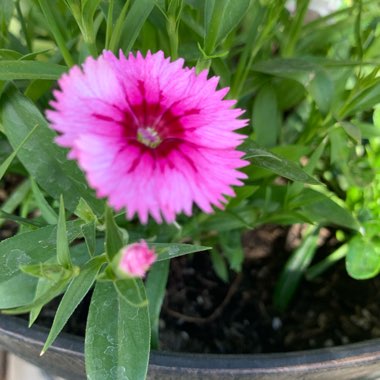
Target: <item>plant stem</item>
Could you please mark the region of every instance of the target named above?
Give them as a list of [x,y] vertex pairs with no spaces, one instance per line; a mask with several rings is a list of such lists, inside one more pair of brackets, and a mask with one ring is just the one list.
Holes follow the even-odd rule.
[[51,8],[51,0],[38,0],[41,8],[49,27],[60,50],[64,60],[69,67],[74,66],[75,62],[69,51],[66,46],[64,37],[59,29]]
[[28,49],[29,53],[33,51],[32,46],[32,42],[31,40],[26,26],[25,19],[22,13],[20,5],[20,0],[17,0],[15,3],[17,14],[19,18],[21,26],[24,36]]

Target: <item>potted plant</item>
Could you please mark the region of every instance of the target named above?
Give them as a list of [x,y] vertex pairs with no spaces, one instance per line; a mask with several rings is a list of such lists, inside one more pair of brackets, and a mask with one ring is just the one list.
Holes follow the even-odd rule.
[[[158,351],[160,312],[169,280],[164,310],[166,322],[202,324],[216,342],[211,323],[224,332],[222,315],[228,303],[235,310],[254,301],[245,280],[264,264],[255,252],[249,260],[249,245],[257,231],[275,226],[267,245],[274,241],[276,234],[296,236],[291,243],[281,239],[281,256],[273,255],[278,246],[261,256],[278,263],[275,280],[270,276],[271,330],[279,330],[303,283],[319,286],[326,273],[334,273],[333,264],[344,259],[349,275],[360,280],[376,277],[380,269],[378,233],[378,161],[379,143],[377,23],[378,7],[375,1],[355,2],[305,24],[309,1],[298,1],[293,13],[286,8],[286,1],[118,1],[114,0],[4,1],[1,7],[2,36],[0,54],[2,159],[0,174],[5,193],[1,213],[4,234],[12,235],[0,243],[0,304],[3,314],[29,314],[29,326],[44,318],[45,305],[57,302],[48,335],[37,327],[27,338],[24,321],[6,316],[1,317],[1,345],[68,378],[84,378],[84,360],[88,379],[107,379],[180,378],[286,378],[300,376],[311,378],[332,374],[343,378],[377,375],[378,341],[299,353],[220,357],[167,354]],[[85,342],[59,335],[78,306],[85,304]],[[198,298],[185,290],[181,299],[176,296],[176,284],[203,271],[211,274],[197,283]],[[249,338],[250,320],[243,317],[238,339]],[[190,336],[188,330],[173,329],[175,343]],[[185,305],[197,313],[197,302],[209,315],[185,314]],[[222,297],[204,296],[212,287],[223,292]],[[218,342],[222,352],[227,350],[225,342]],[[173,303],[183,309],[172,310]],[[231,328],[226,335],[236,336]]]

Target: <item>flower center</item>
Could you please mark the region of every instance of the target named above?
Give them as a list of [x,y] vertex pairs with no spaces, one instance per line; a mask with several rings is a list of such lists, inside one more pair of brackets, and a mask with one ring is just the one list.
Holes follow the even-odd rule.
[[150,127],[139,127],[137,131],[137,140],[141,143],[151,148],[156,148],[162,141],[158,133],[154,128]]

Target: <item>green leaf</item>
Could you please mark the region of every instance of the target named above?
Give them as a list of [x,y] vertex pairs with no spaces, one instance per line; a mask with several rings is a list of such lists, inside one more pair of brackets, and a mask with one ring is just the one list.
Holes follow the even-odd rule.
[[56,213],[48,203],[45,198],[35,181],[31,178],[31,186],[35,200],[41,212],[42,217],[46,220],[47,223],[52,224],[57,224],[58,221],[58,217]]
[[380,247],[378,243],[370,240],[363,236],[357,235],[348,242],[348,250],[346,258],[346,268],[349,275],[354,278],[360,280],[372,278],[380,272]]
[[154,0],[135,0],[132,5],[125,19],[123,29],[121,33],[120,41],[122,41],[121,48],[125,54],[130,52],[138,36],[140,31],[148,17],[153,9],[154,5]]
[[85,344],[85,359],[87,376],[92,380],[139,380],[145,379],[148,366],[150,343],[150,331],[148,309],[147,302],[145,306],[135,307],[128,299],[136,300],[137,302],[146,301],[144,287],[141,281],[124,280],[116,283],[108,282],[100,282],[96,284],[89,310],[87,322]]
[[305,271],[311,263],[317,248],[319,229],[318,227],[313,227],[307,232],[301,244],[292,254],[288,260],[276,284],[274,294],[274,307],[281,312],[285,311],[295,293]]
[[295,163],[272,153],[258,146],[256,143],[249,139],[248,139],[238,148],[246,154],[244,158],[251,161],[252,165],[269,170],[283,177],[296,181],[312,184],[318,184],[319,182],[304,171]]
[[40,308],[62,293],[67,286],[67,285],[70,280],[69,278],[64,278],[60,280],[51,284],[51,286],[42,294],[38,297],[34,299],[31,303],[26,305],[11,309],[3,310],[3,313],[8,314],[23,314],[29,312],[33,309]]
[[[31,265],[46,262],[55,256],[56,246],[56,226],[49,226],[20,234],[0,242],[0,309],[11,308],[28,304],[33,302],[37,279],[22,273],[20,267],[26,265]],[[80,234],[80,223],[77,221],[67,223],[68,238],[70,242],[77,238]]]
[[249,8],[250,0],[241,0],[237,1],[233,0],[206,0],[205,7],[205,21],[204,25],[205,29],[205,47],[204,49],[207,55],[213,54],[216,46],[229,35],[229,34],[239,23]]
[[82,226],[82,233],[85,239],[85,241],[90,257],[94,256],[96,249],[96,224],[95,222],[91,222]]
[[326,114],[330,111],[334,94],[334,84],[328,74],[324,71],[318,71],[308,87],[310,94],[315,101],[319,109],[322,113]]
[[149,247],[154,248],[157,255],[157,261],[167,260],[176,257],[182,256],[187,254],[199,252],[209,250],[212,248],[211,247],[191,245],[189,244],[163,243],[148,243]]
[[270,85],[264,85],[259,91],[255,98],[253,109],[253,119],[252,121],[255,133],[257,144],[264,147],[271,147],[276,145],[280,128],[280,115],[278,107],[276,94],[274,88]]
[[[38,281],[36,288],[34,299],[38,299],[41,295],[45,294],[51,286],[52,282],[49,280],[42,278],[41,277]],[[30,328],[34,323],[38,317],[43,307],[44,306],[39,306],[31,309],[29,313],[29,322],[28,324]]]
[[33,300],[36,289],[36,285],[37,283],[36,279],[32,277],[25,274],[17,275],[7,280],[0,283],[0,309],[13,308],[28,304]]
[[37,61],[9,60],[0,61],[0,80],[31,80],[35,79],[46,80],[57,80],[63,73],[67,71],[67,67],[51,63]]
[[[0,59],[3,60],[16,60],[21,59],[23,55],[20,53],[16,51],[8,49],[0,49]],[[11,0],[12,2],[14,1],[12,0]]]
[[344,244],[330,254],[324,259],[316,264],[308,268],[306,272],[306,277],[308,280],[312,280],[317,277],[323,273],[338,261],[346,257],[348,249],[348,244]]
[[20,150],[28,140],[35,132],[38,126],[38,124],[36,124],[27,135],[20,143],[11,154],[0,166],[0,181],[8,169],[10,165]]
[[74,213],[80,218],[87,223],[95,222],[97,221],[97,217],[94,212],[88,204],[83,198],[80,198],[79,202],[76,208]]
[[72,264],[66,228],[65,208],[63,198],[62,194],[60,198],[60,202],[59,217],[57,227],[57,262],[65,268],[70,269],[72,268]]
[[0,215],[3,219],[7,220],[11,220],[21,225],[28,227],[36,228],[45,226],[45,223],[44,223],[40,221],[27,218],[20,217],[17,215],[10,214],[2,210],[0,210]]
[[[28,179],[24,181],[12,192],[12,193],[9,197],[3,204],[1,208],[1,211],[8,213],[6,214],[13,213],[15,210],[21,203],[30,191],[31,187],[30,181]],[[6,219],[0,219],[0,228],[3,223]]]
[[110,263],[112,260],[120,250],[126,243],[124,243],[123,236],[120,229],[117,225],[114,218],[112,210],[108,207],[106,207],[105,217],[106,229],[106,240],[105,244],[106,254]]
[[360,226],[357,221],[353,216],[352,213],[342,206],[341,206],[328,196],[320,192],[310,189],[304,189],[301,193],[297,194],[294,199],[290,200],[289,207],[292,209],[299,207],[301,212],[306,218],[319,224],[331,225],[333,224],[355,230],[359,230]]
[[241,272],[242,264],[244,259],[244,255],[242,246],[241,241],[241,230],[234,230],[227,233],[219,234],[219,242],[221,246],[222,252],[227,259],[229,263],[231,269],[237,272]]
[[[334,86],[332,81],[326,70],[314,60],[302,58],[278,58],[267,61],[262,61],[253,65],[253,71],[259,72],[284,78],[295,80],[303,85],[308,90],[322,112],[326,113],[331,106],[334,93]],[[328,59],[325,63],[331,63]],[[325,61],[320,61],[318,62],[322,63]]]
[[42,278],[52,281],[57,281],[66,278],[70,277],[71,272],[59,264],[53,263],[40,263],[38,264],[26,265],[19,267],[23,272],[27,274],[35,277]]
[[155,349],[159,348],[159,317],[163,301],[165,294],[166,287],[169,271],[169,259],[164,261],[158,262],[153,265],[148,274],[146,281],[146,293],[148,301],[149,309],[149,313],[151,329],[151,347]]
[[60,303],[55,315],[53,323],[41,354],[47,351],[47,350],[54,341],[70,317],[84,297],[88,292],[92,286],[102,265],[105,263],[105,256],[97,256],[84,265],[78,276],[73,279],[67,289]]
[[74,162],[66,159],[66,152],[54,144],[53,140],[56,135],[51,129],[49,129],[46,122],[35,105],[17,91],[14,87],[10,87],[2,97],[0,109],[3,125],[7,136],[12,146],[16,149],[24,139],[37,124],[39,126],[20,150],[17,155],[21,162],[36,181],[44,190],[54,198],[59,199],[60,194],[65,194],[65,202],[68,210],[74,211],[81,197],[85,200],[97,214],[101,215],[104,208],[104,202],[96,198],[93,191],[86,186],[86,182],[83,175]]
[[211,255],[212,265],[214,270],[218,276],[222,281],[227,283],[228,279],[229,278],[227,265],[225,260],[221,254],[215,250],[211,250]]

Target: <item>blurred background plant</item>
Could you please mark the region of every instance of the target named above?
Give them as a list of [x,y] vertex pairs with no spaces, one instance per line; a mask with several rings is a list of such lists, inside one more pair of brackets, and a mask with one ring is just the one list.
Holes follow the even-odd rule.
[[[287,226],[299,224],[307,225],[300,244],[290,257],[278,281],[273,302],[280,311],[285,310],[296,291],[301,278],[313,279],[339,260],[345,259],[348,272],[354,278],[367,280],[380,272],[379,214],[380,158],[380,89],[378,72],[380,67],[380,6],[377,0],[357,0],[344,2],[259,0],[2,0],[0,4],[0,87],[2,94],[0,137],[0,183],[6,193],[0,212],[2,229],[10,220],[19,225],[17,235],[0,246],[0,307],[4,309],[21,307],[22,311],[31,311],[31,323],[46,301],[63,292],[74,275],[60,272],[60,285],[48,290],[52,283],[32,266],[22,270],[44,281],[39,281],[20,271],[20,265],[29,265],[48,260],[62,243],[53,239],[55,223],[68,230],[68,242],[82,237],[86,242],[75,246],[74,264],[80,267],[87,261],[87,249],[92,256],[102,245],[102,230],[127,230],[131,241],[143,238],[177,255],[197,251],[197,247],[187,251],[178,243],[192,243],[200,249],[212,246],[211,257],[215,271],[224,281],[228,281],[230,271],[240,272],[244,259],[241,236],[244,232],[269,223]],[[57,78],[71,66],[81,63],[87,55],[97,56],[103,49],[144,52],[162,50],[173,59],[184,57],[187,65],[210,70],[210,75],[220,76],[220,85],[230,87],[229,97],[237,100],[252,123],[241,132],[249,136],[242,147],[252,164],[244,169],[249,178],[223,210],[207,215],[197,211],[192,218],[180,216],[175,225],[127,223],[123,215],[103,217],[104,202],[95,198],[74,163],[66,160],[64,152],[52,144],[53,131],[48,130],[41,113],[46,108]],[[168,273],[168,260],[156,263],[147,279],[146,286],[152,330],[152,346],[158,346],[158,319]],[[320,242],[320,230],[329,229],[339,243],[334,251],[317,263],[313,259]],[[63,203],[58,200],[62,193],[69,221],[65,224]],[[16,284],[23,292],[8,293],[11,284]],[[96,275],[100,269],[99,263],[91,273]],[[310,19],[310,9],[319,15]],[[94,277],[88,283],[87,290],[91,287]],[[147,354],[139,359],[146,363]],[[100,328],[107,323],[98,320]]]

